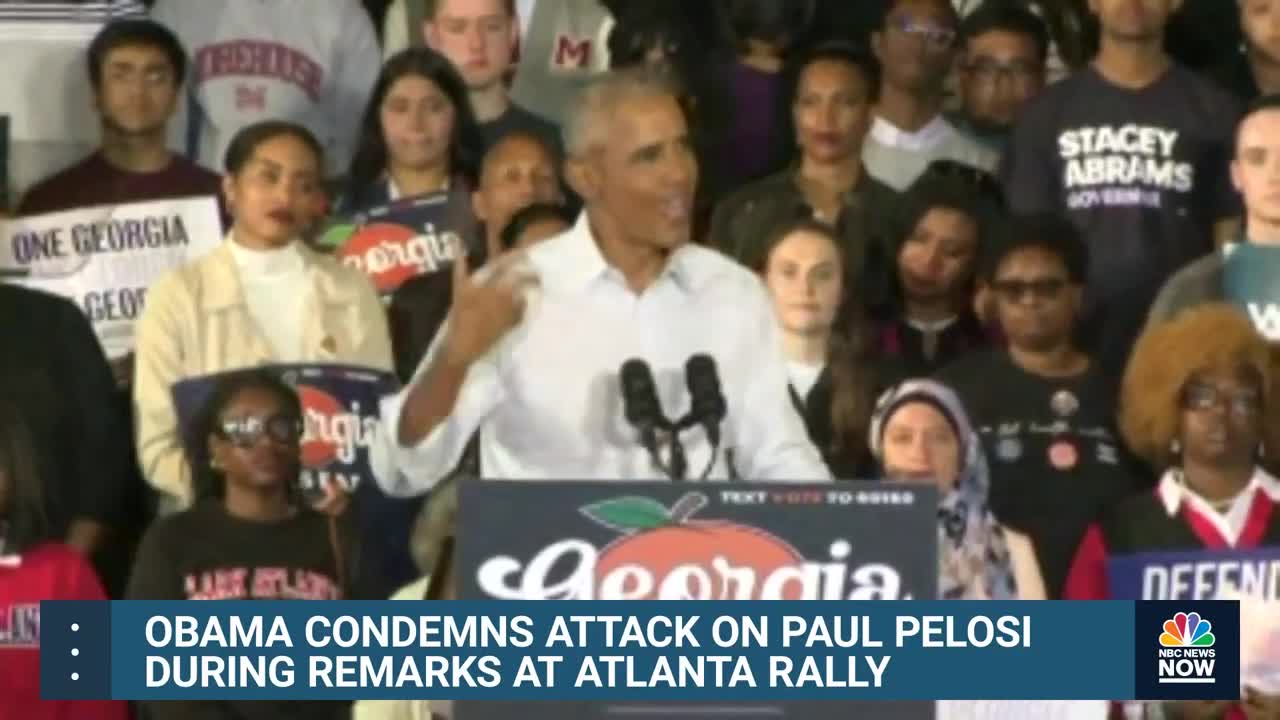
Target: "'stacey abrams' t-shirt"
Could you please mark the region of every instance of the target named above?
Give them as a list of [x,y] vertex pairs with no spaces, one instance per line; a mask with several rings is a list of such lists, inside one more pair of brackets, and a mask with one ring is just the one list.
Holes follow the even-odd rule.
[[1115,86],[1090,67],[1045,90],[1025,111],[1017,125],[1005,159],[1004,180],[1010,206],[1015,212],[1062,211],[1083,231],[1091,257],[1089,299],[1091,307],[1138,286],[1156,287],[1180,268],[1213,248],[1213,222],[1239,214],[1239,202],[1229,181],[1228,169],[1233,133],[1241,108],[1233,97],[1185,68],[1175,65],[1147,87],[1136,90]]
[[940,378],[958,392],[983,442],[991,472],[991,505],[999,521],[1031,537],[1050,599],[1060,595],[1075,552],[1087,528],[1106,507],[1139,490],[1139,482],[1114,430],[1116,390],[1101,373],[1091,370],[1074,377],[1049,379],[1028,373],[1014,364],[1005,352],[992,351],[969,356],[941,372]]

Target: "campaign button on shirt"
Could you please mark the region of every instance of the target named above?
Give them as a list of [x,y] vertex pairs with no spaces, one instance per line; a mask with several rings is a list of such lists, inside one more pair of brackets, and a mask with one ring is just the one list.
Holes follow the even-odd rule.
[[996,446],[996,455],[999,460],[1006,463],[1015,461],[1021,458],[1023,453],[1023,449],[1021,440],[1011,437],[1007,437],[999,440]]
[[1074,469],[1079,461],[1079,453],[1074,444],[1066,440],[1058,440],[1050,445],[1048,456],[1050,464],[1056,469],[1064,471]]
[[1046,378],[1030,373],[1013,363],[1006,352],[994,351],[972,355],[944,371],[939,378],[955,389],[979,430],[991,470],[991,506],[1000,522],[1031,537],[1051,599],[1059,597],[1073,556],[1089,523],[1095,520],[1102,509],[1135,491],[1141,478],[1133,474],[1124,459],[1114,427],[1117,390],[1103,372],[1092,368],[1075,377]]
[[1059,391],[1054,394],[1051,400],[1051,409],[1058,415],[1062,417],[1069,417],[1075,414],[1079,408],[1079,401],[1075,394],[1068,390],[1064,389]]

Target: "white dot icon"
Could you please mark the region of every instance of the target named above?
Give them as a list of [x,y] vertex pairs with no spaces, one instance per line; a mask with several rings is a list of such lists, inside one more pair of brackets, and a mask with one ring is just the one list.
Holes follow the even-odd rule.
[[78,648],[74,648],[71,651],[71,655],[76,658],[79,654],[79,652]]
[[79,627],[78,623],[73,623],[71,626],[71,631],[74,632],[78,632],[80,625]]
[[71,676],[71,680],[74,681],[78,681],[79,677],[79,673],[72,673]]

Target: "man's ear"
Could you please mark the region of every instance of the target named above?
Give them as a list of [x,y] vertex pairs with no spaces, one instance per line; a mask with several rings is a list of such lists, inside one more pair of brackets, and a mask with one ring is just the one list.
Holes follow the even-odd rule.
[[478,190],[471,193],[471,203],[473,215],[482,222],[486,222],[487,208],[482,193]]
[[578,158],[570,158],[565,160],[564,171],[566,180],[575,193],[585,201],[589,201],[598,198],[600,191],[600,175],[593,162],[588,159]]
[[431,20],[424,20],[421,29],[423,42],[428,47],[434,49],[438,49],[439,45],[439,29],[435,22]]

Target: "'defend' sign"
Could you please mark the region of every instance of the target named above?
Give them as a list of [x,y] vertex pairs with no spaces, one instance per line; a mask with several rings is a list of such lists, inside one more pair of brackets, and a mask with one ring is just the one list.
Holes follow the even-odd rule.
[[1115,556],[1108,560],[1108,578],[1111,598],[1125,600],[1212,600],[1239,595],[1273,602],[1280,601],[1280,547],[1264,547],[1244,550],[1225,549],[1219,550],[1200,549],[1187,551],[1143,552]]

